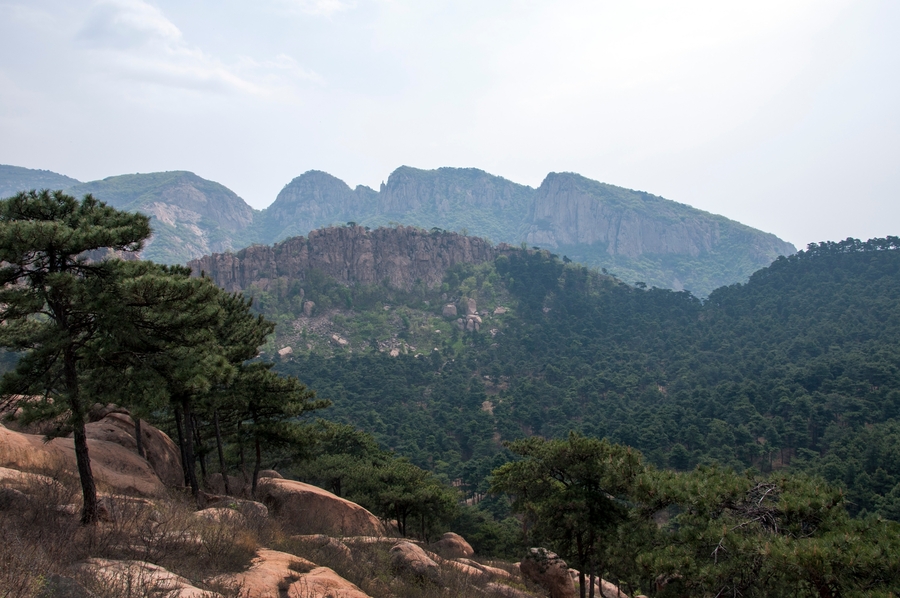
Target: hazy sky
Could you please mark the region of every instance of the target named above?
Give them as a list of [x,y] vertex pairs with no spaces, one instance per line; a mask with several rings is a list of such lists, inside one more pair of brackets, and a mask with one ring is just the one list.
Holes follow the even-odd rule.
[[269,204],[288,181],[309,169],[325,170],[351,184],[379,185],[395,167],[473,166],[536,187],[549,171],[574,171],[597,180],[654,193],[773,232],[801,247],[812,241],[900,234],[900,1],[830,0],[680,1],[404,0],[0,0],[0,163],[53,170],[85,181],[123,173],[184,169],[222,183],[259,209]]

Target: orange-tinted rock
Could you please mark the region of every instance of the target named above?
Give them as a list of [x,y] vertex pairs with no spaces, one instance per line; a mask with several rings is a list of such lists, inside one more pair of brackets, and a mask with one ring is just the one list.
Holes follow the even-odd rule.
[[528,555],[520,562],[520,569],[522,576],[546,589],[550,594],[550,598],[575,598],[576,592],[574,583],[569,573],[567,564],[558,556],[554,553],[542,548],[530,548]]
[[[165,487],[147,461],[116,443],[89,438],[88,445],[92,470],[99,490],[120,494],[130,494],[142,496],[162,496],[166,494]],[[70,438],[58,438],[46,443],[43,436],[14,432],[0,425],[0,466],[23,471],[53,471],[63,469],[69,472],[76,472],[74,441]]]
[[407,573],[419,578],[429,580],[434,582],[438,581],[440,574],[440,569],[437,563],[418,545],[405,541],[401,541],[391,548],[390,553],[392,568],[399,573]]
[[326,534],[336,536],[384,536],[384,529],[377,517],[359,505],[312,485],[291,480],[272,478],[259,479],[257,497],[283,525],[289,532],[303,534]]
[[157,565],[141,561],[103,559],[99,558],[91,558],[75,567],[92,576],[106,592],[119,594],[125,596],[130,594],[129,590],[139,588],[151,595],[160,595],[169,598],[221,598],[220,594],[204,591],[192,585],[188,580]]
[[[184,486],[184,477],[181,464],[180,452],[176,444],[163,432],[142,420],[141,431],[142,445],[147,460],[162,482],[169,487]],[[134,421],[130,415],[119,410],[113,410],[97,421],[85,425],[86,432],[89,439],[101,440],[115,443],[137,454]],[[109,409],[111,405],[103,409]]]
[[461,558],[468,558],[474,555],[474,551],[470,544],[461,536],[452,532],[447,532],[441,536],[441,538],[431,546],[431,549],[446,558],[454,559]]
[[261,548],[247,571],[237,574],[221,576],[216,580],[227,583],[232,582],[241,587],[242,594],[256,598],[369,598],[358,587],[339,576],[329,568],[319,567],[307,560],[287,553]]

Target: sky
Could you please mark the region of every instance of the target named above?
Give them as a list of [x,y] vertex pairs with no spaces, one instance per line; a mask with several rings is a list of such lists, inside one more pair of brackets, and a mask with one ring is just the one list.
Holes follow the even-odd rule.
[[895,0],[758,0],[751,2],[644,0],[453,0],[0,0],[0,163],[55,171],[85,181],[134,172],[188,170],[226,185],[257,209],[270,204],[284,185],[307,170],[324,170],[351,184],[377,188],[396,167],[475,167],[536,188],[548,172],[576,172],[593,179],[656,194],[769,231],[801,247],[817,241],[900,235],[900,3]]

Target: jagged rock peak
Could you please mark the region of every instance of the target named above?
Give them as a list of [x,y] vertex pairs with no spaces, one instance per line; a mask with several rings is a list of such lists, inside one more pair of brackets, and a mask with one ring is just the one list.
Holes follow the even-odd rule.
[[493,246],[487,240],[441,231],[429,232],[419,228],[402,226],[369,230],[360,226],[344,226],[314,230],[306,237],[293,237],[273,246],[255,245],[234,253],[213,254],[187,263],[196,275],[205,272],[221,287],[229,291],[241,291],[255,283],[264,284],[279,277],[304,281],[309,270],[319,270],[345,284],[374,284],[386,281],[393,288],[411,289],[420,282],[431,288],[440,284],[447,269],[459,263],[483,263],[513,249],[505,244]]

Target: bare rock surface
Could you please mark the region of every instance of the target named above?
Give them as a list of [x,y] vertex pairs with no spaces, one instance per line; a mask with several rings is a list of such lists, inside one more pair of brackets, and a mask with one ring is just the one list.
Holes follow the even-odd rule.
[[190,261],[187,265],[196,273],[205,272],[220,286],[230,291],[244,290],[254,283],[263,286],[279,278],[303,281],[310,270],[318,270],[345,284],[378,284],[385,280],[394,288],[410,289],[420,280],[430,288],[440,284],[447,269],[459,263],[476,264],[492,260],[505,251],[503,247],[494,247],[484,239],[459,235],[455,233],[429,233],[414,227],[381,228],[369,231],[360,226],[326,228],[309,232],[308,237],[291,237],[273,246],[255,245],[234,253],[218,253]]
[[[168,487],[182,486],[184,481],[179,450],[177,446],[168,435],[142,420],[141,429],[141,437],[145,457],[161,481]],[[132,452],[137,453],[137,445],[135,437],[135,422],[127,412],[112,411],[97,421],[86,424],[87,438],[116,443]]]
[[297,481],[273,478],[261,478],[257,490],[258,497],[290,532],[305,534],[326,534],[336,536],[384,536],[385,532],[381,522],[371,513],[357,504],[337,496],[321,488]]
[[440,536],[442,537],[429,548],[446,558],[453,559],[468,558],[474,556],[474,551],[470,544],[461,536],[453,532],[448,532]]
[[543,548],[530,548],[527,556],[520,562],[520,570],[523,577],[546,589],[550,594],[550,598],[575,598],[576,594],[575,585],[569,573],[568,566],[558,555]]
[[[150,497],[162,496],[166,494],[165,486],[147,461],[135,453],[124,449],[118,443],[88,438],[88,445],[93,473],[100,489],[118,493]],[[71,472],[76,471],[74,444],[72,438],[57,438],[45,443],[43,436],[15,432],[0,425],[0,466],[23,471],[52,471],[61,469]]]
[[220,594],[202,590],[191,584],[188,580],[154,564],[141,561],[92,558],[76,566],[76,569],[93,577],[103,589],[118,590],[124,597],[133,588],[141,588],[150,595],[160,595],[169,598],[221,598]]
[[392,567],[396,572],[412,574],[417,577],[435,582],[440,578],[440,568],[437,562],[430,557],[426,551],[419,546],[410,542],[402,541],[391,548],[390,553]]
[[308,560],[287,553],[266,549],[260,549],[248,570],[242,573],[220,576],[217,581],[232,582],[238,584],[242,589],[243,595],[262,598],[369,598],[358,587],[338,575],[331,569],[317,566]]

